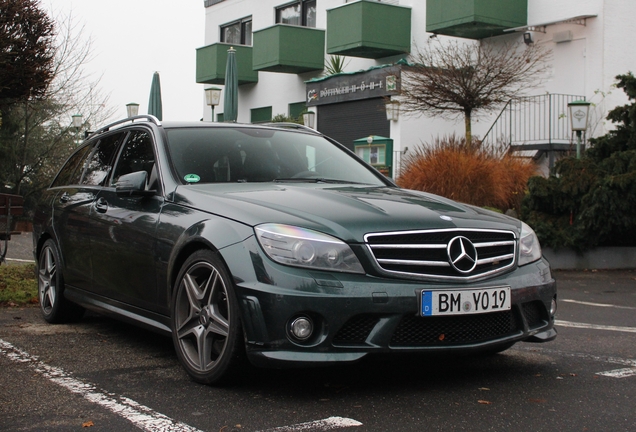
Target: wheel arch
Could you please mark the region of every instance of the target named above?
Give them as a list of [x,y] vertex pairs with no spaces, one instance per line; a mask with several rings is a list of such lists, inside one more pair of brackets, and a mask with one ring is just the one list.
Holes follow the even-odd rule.
[[229,276],[232,278],[233,274],[221,251],[224,248],[243,241],[247,238],[253,235],[253,228],[248,226],[231,221],[223,220],[216,220],[208,219],[193,225],[183,232],[175,244],[169,260],[167,277],[168,299],[172,298],[173,291],[175,282],[181,268],[189,256],[201,249],[207,249],[217,253]]

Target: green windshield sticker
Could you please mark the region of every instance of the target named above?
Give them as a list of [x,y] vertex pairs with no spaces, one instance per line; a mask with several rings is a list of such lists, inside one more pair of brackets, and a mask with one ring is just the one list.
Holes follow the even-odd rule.
[[198,175],[194,174],[188,174],[184,176],[184,180],[189,183],[196,183],[200,181],[200,177]]

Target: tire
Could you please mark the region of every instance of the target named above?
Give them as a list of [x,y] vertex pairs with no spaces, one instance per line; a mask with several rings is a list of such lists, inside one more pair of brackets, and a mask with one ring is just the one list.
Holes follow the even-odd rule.
[[64,297],[64,284],[59,251],[54,241],[51,238],[44,243],[38,261],[38,287],[40,308],[44,319],[50,323],[62,323],[78,321],[83,317],[85,310],[84,308],[70,301]]
[[209,250],[199,250],[190,256],[183,265],[174,286],[171,313],[173,342],[180,362],[194,381],[204,384],[222,384],[232,381],[245,361],[245,345],[236,296],[229,274],[218,255]]

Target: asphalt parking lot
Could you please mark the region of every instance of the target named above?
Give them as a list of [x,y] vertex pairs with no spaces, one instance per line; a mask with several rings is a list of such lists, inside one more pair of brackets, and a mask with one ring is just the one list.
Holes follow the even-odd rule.
[[355,364],[322,369],[273,370],[248,369],[240,382],[228,387],[208,387],[191,382],[178,363],[171,340],[95,314],[88,314],[79,324],[54,326],[46,324],[36,308],[0,308],[0,430],[31,431],[113,430],[124,431],[312,431],[335,430],[370,431],[462,431],[466,430],[571,431],[636,431],[636,271],[589,271],[585,272],[555,272],[559,286],[558,339],[546,344],[518,344],[503,353],[488,357],[436,360],[417,356],[370,358]]

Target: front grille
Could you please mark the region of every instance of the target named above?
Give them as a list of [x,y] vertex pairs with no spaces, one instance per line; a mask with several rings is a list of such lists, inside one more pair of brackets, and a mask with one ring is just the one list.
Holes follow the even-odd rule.
[[544,305],[541,301],[533,301],[535,302],[524,303],[522,306],[522,311],[526,320],[529,329],[541,327],[547,323],[548,319],[547,315],[547,311]]
[[512,310],[494,313],[456,316],[432,317],[422,317],[410,315],[404,316],[393,335],[390,343],[391,347],[430,347],[469,344],[483,342],[496,339],[514,334],[520,330],[518,322]]
[[473,280],[503,272],[515,265],[516,239],[513,231],[492,230],[446,229],[444,230],[415,231],[366,234],[365,241],[381,271],[387,274],[416,279]]

